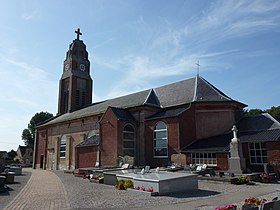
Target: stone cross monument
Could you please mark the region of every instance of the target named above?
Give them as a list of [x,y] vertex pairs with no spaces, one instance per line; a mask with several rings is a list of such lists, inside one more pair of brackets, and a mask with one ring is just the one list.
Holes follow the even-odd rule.
[[246,168],[245,160],[243,156],[242,147],[242,145],[237,137],[237,131],[238,131],[235,125],[234,125],[232,129],[233,133],[233,137],[230,144],[230,149],[229,168],[229,173],[240,174],[242,174],[243,170],[244,172]]

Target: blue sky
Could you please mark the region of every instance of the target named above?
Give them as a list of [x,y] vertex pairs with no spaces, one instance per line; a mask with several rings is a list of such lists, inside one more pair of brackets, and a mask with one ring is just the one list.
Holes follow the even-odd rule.
[[83,34],[81,38],[87,46],[91,63],[91,74],[94,81],[94,102],[162,85],[194,76],[197,72],[196,64],[199,59],[200,66],[200,75],[232,98],[248,105],[249,109],[256,108],[265,109],[280,105],[280,70],[280,1],[260,0],[246,0],[242,1],[234,0],[215,1],[197,0],[179,0],[173,1],[159,0],[86,0],[81,1],[65,0],[57,1],[29,0],[1,1],[0,16],[0,87],[1,91],[0,100],[0,150],[6,150],[17,149],[19,144],[23,145],[21,138],[22,131],[36,112],[47,111],[56,114],[57,108],[58,82],[62,73],[63,62],[70,43],[76,36],[75,31],[79,26]]

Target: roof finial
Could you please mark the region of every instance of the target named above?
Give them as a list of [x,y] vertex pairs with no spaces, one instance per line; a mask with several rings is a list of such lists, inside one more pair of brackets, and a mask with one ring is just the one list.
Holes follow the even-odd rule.
[[83,34],[80,32],[80,28],[78,28],[77,31],[74,32],[77,34],[77,40],[79,40],[79,36]]
[[197,66],[197,76],[199,76],[199,67],[200,69],[199,59],[196,64]]

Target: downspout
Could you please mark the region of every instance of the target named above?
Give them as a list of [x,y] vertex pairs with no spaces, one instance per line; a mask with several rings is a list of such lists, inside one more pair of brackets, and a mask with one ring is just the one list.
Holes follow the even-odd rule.
[[46,129],[46,140],[45,153],[45,161],[43,169],[45,169],[46,171],[47,159],[47,155],[48,141],[48,129]]
[[36,167],[36,157],[37,153],[36,155],[37,149],[37,129],[35,129],[35,137],[34,141],[33,156],[33,163],[32,168],[35,169]]

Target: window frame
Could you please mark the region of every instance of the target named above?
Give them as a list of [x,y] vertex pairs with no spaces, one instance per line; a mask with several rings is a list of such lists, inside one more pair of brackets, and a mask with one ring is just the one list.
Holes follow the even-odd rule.
[[[253,165],[262,165],[266,163],[268,163],[267,158],[267,149],[265,143],[261,142],[249,142],[248,145],[249,154],[250,164]],[[253,157],[255,161],[253,163],[252,159]],[[259,155],[258,156],[257,151],[259,151]],[[259,157],[261,161],[257,161],[259,160]],[[263,154],[264,152],[265,150],[265,154]],[[255,146],[258,145],[258,147]],[[254,147],[251,147],[252,146]],[[255,154],[252,154],[253,153]]]
[[[66,151],[67,139],[66,135],[62,135],[60,139],[59,155],[59,156],[61,159],[65,159],[66,157]],[[62,149],[63,147],[63,151]]]
[[[136,157],[136,135],[134,126],[131,124],[127,124],[123,127],[122,136],[122,146],[123,156],[127,155],[130,156],[132,155],[130,155],[125,153],[125,151],[133,151],[133,156],[131,157]],[[124,147],[125,142],[133,142],[134,146],[133,148],[131,147]],[[125,134],[133,134],[133,138],[125,138]],[[130,129],[124,130],[130,126],[131,127],[133,131],[129,130]]]
[[[168,130],[167,125],[166,123],[162,121],[158,121],[155,125],[154,127],[153,134],[153,157],[156,158],[168,158]],[[164,155],[156,155],[156,149],[166,149],[166,154]],[[158,147],[160,146],[156,146],[156,142],[160,140],[163,141],[164,139],[166,146],[162,147],[164,146]],[[156,138],[156,133],[160,133],[161,132],[165,132],[165,137]],[[166,128],[162,128],[158,129],[157,127],[161,122],[165,127]]]
[[191,155],[191,160],[192,164],[199,165],[207,164],[205,165],[209,166],[217,166],[217,153],[205,152],[192,152]]

